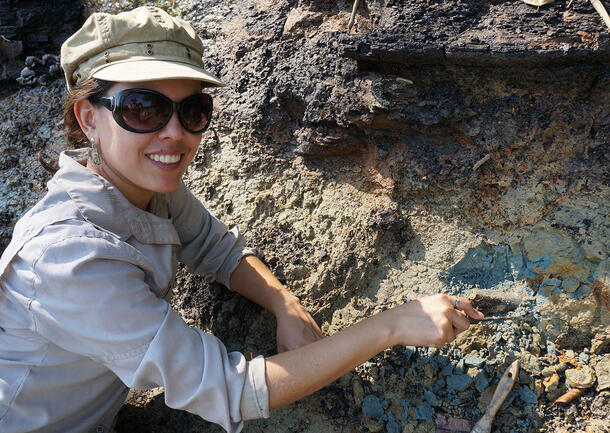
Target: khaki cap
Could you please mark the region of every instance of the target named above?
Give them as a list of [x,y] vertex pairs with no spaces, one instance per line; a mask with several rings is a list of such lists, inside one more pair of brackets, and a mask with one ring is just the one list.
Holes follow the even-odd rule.
[[204,69],[203,62],[203,43],[189,23],[181,19],[171,16],[161,9],[150,6],[143,6],[130,11],[113,15],[105,13],[94,13],[85,22],[81,28],[61,45],[61,63],[69,90],[91,77],[114,82],[135,82],[162,79],[181,78],[198,80],[209,83],[214,86],[225,86],[222,81]]

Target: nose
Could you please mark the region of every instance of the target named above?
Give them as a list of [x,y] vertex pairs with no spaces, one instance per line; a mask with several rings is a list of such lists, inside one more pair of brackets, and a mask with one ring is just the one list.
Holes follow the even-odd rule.
[[183,127],[179,119],[176,111],[175,110],[169,121],[159,132],[159,137],[163,139],[164,138],[171,139],[175,140],[181,138],[187,131]]

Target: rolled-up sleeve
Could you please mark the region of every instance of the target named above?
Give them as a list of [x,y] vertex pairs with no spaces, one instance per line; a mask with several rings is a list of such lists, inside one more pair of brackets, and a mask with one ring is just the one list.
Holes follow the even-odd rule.
[[186,410],[222,426],[227,432],[240,432],[244,420],[268,416],[268,397],[266,384],[264,359],[260,357],[249,362],[238,352],[227,353],[226,348],[217,338],[198,329],[189,327],[165,301],[154,294],[145,283],[143,267],[146,261],[138,251],[110,236],[100,237],[75,236],[62,239],[47,246],[33,266],[35,295],[30,308],[37,331],[57,345],[65,349],[91,358],[107,366],[128,386],[141,389],[164,386],[166,405],[174,408]]
[[182,182],[177,190],[167,195],[170,214],[180,238],[182,244],[177,254],[178,260],[186,264],[189,272],[204,275],[210,276],[230,289],[230,277],[232,273],[239,264],[243,256],[255,254],[254,250],[247,248],[237,226],[230,229],[223,223],[211,214]]

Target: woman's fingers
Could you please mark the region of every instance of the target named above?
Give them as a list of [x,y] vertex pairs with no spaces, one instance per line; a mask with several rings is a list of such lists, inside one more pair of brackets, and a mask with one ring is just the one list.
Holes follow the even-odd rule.
[[470,300],[460,297],[456,297],[456,301],[453,306],[458,310],[462,311],[469,317],[479,320],[484,317],[483,313],[475,309]]
[[459,334],[464,331],[468,329],[470,325],[470,322],[464,313],[454,309],[448,313],[454,329],[455,329],[455,335]]

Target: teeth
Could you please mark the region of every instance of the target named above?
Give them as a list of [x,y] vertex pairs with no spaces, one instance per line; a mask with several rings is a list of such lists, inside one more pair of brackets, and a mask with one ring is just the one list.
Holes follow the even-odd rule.
[[180,154],[174,155],[163,155],[151,154],[146,156],[155,161],[160,162],[167,164],[175,163],[179,161],[181,157]]

